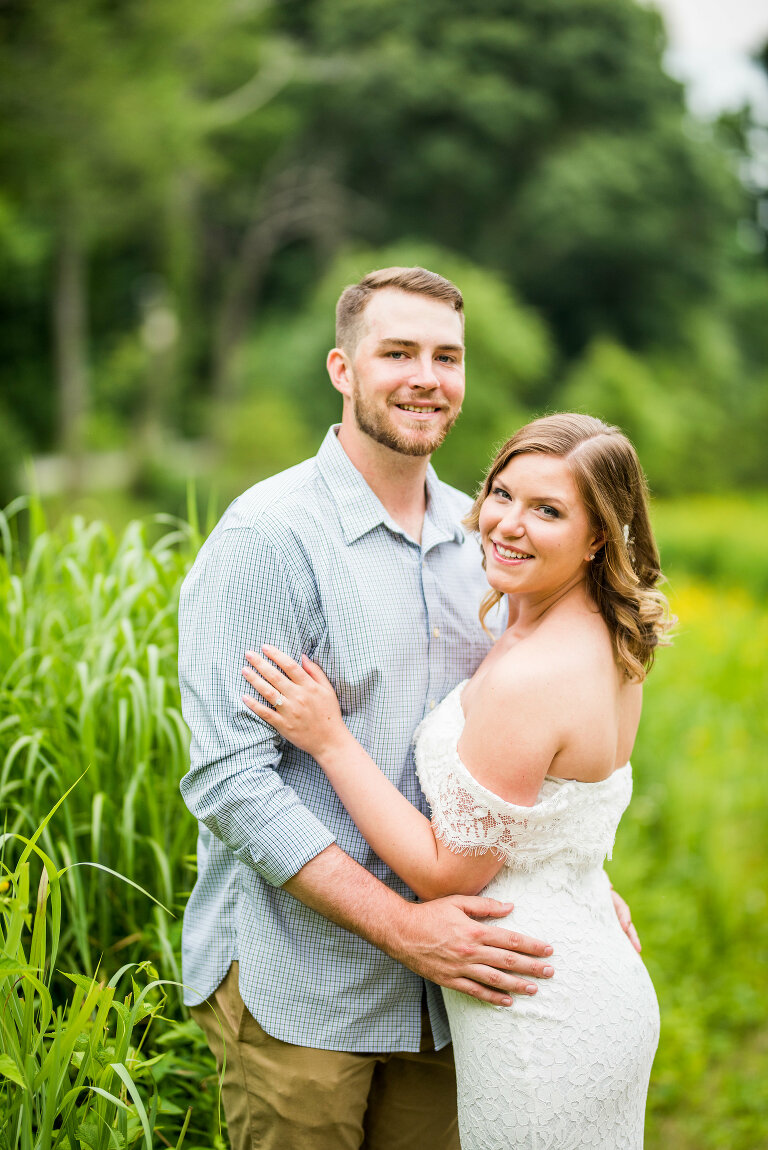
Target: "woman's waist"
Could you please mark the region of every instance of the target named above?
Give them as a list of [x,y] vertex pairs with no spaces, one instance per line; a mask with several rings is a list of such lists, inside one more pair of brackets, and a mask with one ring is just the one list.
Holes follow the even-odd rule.
[[564,904],[568,906],[582,906],[587,910],[612,904],[610,893],[610,883],[602,865],[594,864],[577,865],[572,862],[567,863],[555,859],[537,864],[531,871],[511,866],[504,866],[490,882],[482,892],[484,896],[521,905],[543,904],[557,909]]

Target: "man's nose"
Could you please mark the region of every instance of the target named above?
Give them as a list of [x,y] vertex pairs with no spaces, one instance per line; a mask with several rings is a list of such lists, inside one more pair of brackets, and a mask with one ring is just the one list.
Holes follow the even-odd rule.
[[427,390],[432,390],[440,385],[440,381],[437,377],[434,362],[431,356],[420,356],[414,362],[414,370],[409,381],[411,386]]

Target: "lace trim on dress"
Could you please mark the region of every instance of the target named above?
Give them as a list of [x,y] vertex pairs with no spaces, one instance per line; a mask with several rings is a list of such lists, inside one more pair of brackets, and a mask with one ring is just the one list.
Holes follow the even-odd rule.
[[[604,780],[592,783],[546,777],[534,806],[525,807],[506,802],[475,780],[457,754],[456,746],[465,722],[460,697],[463,682],[420,724],[415,737],[416,767],[420,782],[432,810],[432,824],[437,840],[456,853],[470,856],[490,850],[509,866],[528,871],[543,860],[558,856],[576,863],[599,863],[611,854],[618,822],[631,797],[632,781],[629,763]],[[616,803],[604,803],[606,788],[615,792]]]

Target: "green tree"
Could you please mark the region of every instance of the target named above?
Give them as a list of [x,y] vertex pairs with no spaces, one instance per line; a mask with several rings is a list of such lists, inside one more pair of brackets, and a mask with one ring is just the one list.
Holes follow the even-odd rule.
[[[4,5],[0,11],[0,106],[3,110],[0,151],[8,171],[8,204],[26,229],[40,233],[39,286],[51,309],[58,418],[54,438],[75,461],[82,454],[89,401],[93,318],[107,299],[115,313],[129,304],[134,333],[141,321],[144,404],[151,419],[167,418],[173,399],[173,362],[168,354],[178,322],[191,326],[201,310],[193,295],[201,290],[199,207],[204,191],[215,189],[227,164],[222,154],[234,128],[254,118],[266,138],[275,129],[255,116],[285,83],[293,64],[291,52],[268,34],[268,6],[256,0],[212,6],[203,0],[132,0],[117,7],[108,0],[75,0],[65,6],[34,0]],[[113,312],[107,326],[126,329]],[[5,250],[6,259],[13,264],[17,252]]]
[[688,303],[716,298],[722,273],[725,238],[738,213],[737,183],[724,156],[703,128],[693,134],[685,114],[681,87],[662,72],[663,32],[659,14],[628,0],[425,0],[287,0],[280,8],[285,25],[315,51],[342,54],[354,61],[336,85],[314,93],[307,114],[306,149],[335,159],[340,181],[356,195],[348,229],[380,244],[406,233],[427,238],[504,273],[553,323],[560,345],[571,355],[604,331],[634,346],[675,337],[676,324]]

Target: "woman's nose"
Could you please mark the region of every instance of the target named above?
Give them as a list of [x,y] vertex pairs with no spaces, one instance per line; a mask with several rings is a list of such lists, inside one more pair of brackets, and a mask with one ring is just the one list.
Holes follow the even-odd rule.
[[519,537],[523,532],[524,528],[521,519],[521,509],[511,504],[506,510],[499,523],[499,527],[503,534],[512,537]]

